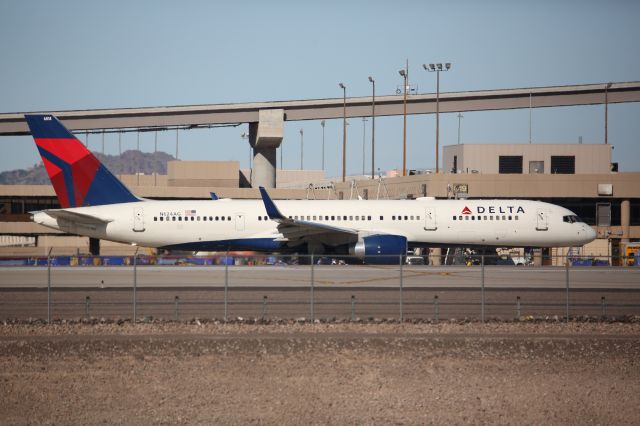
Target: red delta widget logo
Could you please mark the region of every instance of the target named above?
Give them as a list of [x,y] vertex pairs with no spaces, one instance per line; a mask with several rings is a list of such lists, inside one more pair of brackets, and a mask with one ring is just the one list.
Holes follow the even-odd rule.
[[[526,212],[522,206],[477,206],[476,208],[477,214],[482,214],[486,213],[493,214],[507,214],[520,213],[524,214]],[[472,214],[471,208],[470,210],[468,206],[465,206],[462,210],[461,214],[466,215]]]

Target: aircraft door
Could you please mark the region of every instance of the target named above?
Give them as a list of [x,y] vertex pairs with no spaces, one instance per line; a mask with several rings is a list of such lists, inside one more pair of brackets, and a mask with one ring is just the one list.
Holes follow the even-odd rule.
[[145,230],[144,223],[144,216],[143,207],[135,207],[134,209],[133,226],[133,231],[138,232],[142,232]]
[[548,229],[548,224],[547,213],[543,210],[539,209],[536,214],[537,222],[536,226],[536,230],[543,231],[549,230]]
[[427,207],[429,208],[425,208],[425,219],[424,230],[436,230],[437,228],[436,217],[436,213],[435,208],[431,207]]
[[245,214],[243,213],[236,213],[235,216],[235,230],[238,231],[244,231],[245,227]]

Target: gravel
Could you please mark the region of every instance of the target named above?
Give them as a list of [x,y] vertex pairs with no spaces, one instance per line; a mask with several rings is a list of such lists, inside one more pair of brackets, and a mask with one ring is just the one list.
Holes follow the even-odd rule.
[[484,324],[460,321],[435,324],[370,321],[366,323],[309,323],[305,321],[273,321],[263,324],[247,324],[247,320],[228,323],[194,320],[183,323],[155,322],[134,325],[127,321],[75,321],[44,325],[37,321],[0,324],[0,423],[5,424],[417,424],[443,423],[468,424],[490,423],[557,424],[640,424],[640,325],[637,321],[615,322],[574,321],[568,324],[557,321],[527,321]]

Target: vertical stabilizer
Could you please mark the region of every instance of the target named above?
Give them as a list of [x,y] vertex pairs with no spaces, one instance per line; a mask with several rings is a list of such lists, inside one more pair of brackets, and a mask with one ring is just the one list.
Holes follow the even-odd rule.
[[93,154],[76,138],[62,124],[57,118],[51,115],[24,115],[61,206],[62,208],[123,203],[139,201],[109,170],[105,168]]

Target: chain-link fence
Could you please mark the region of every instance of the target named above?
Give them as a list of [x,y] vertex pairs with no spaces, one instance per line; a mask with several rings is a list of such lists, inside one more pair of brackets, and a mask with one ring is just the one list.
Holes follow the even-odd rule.
[[[446,257],[399,256],[395,259],[369,257],[366,262],[348,257],[330,256],[221,255],[217,256],[138,256],[125,257],[55,256],[39,258],[0,258],[0,320],[39,318],[44,320],[95,318],[142,320],[159,319],[180,321],[195,318],[227,320],[245,319],[366,320],[431,320],[466,319],[484,321],[492,319],[506,320],[525,317],[569,319],[576,316],[615,317],[640,315],[640,267],[630,263],[629,259],[561,257],[541,259],[539,266],[506,256],[467,256],[452,262]],[[607,266],[613,264],[628,265],[619,267]]]

